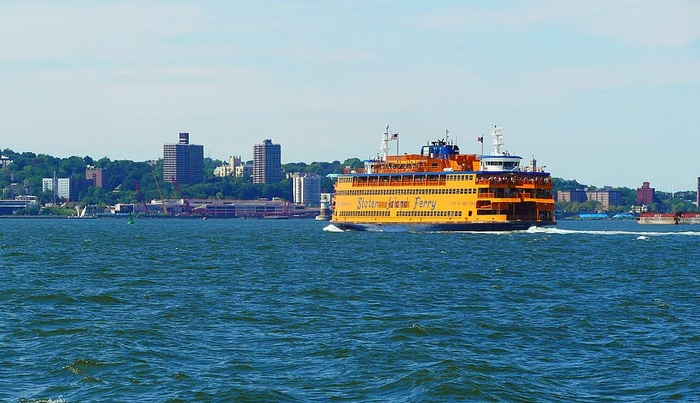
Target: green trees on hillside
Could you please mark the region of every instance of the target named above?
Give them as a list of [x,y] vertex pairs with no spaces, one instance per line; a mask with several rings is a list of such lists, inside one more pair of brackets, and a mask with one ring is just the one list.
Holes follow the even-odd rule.
[[[249,178],[220,178],[213,175],[214,168],[222,165],[223,161],[204,158],[205,178],[203,183],[191,185],[181,185],[180,190],[162,179],[162,161],[138,162],[127,160],[111,160],[106,157],[95,160],[89,156],[60,158],[30,152],[18,153],[5,148],[1,154],[13,160],[12,164],[0,168],[0,187],[3,198],[12,198],[22,194],[35,195],[44,204],[52,201],[53,192],[42,192],[42,178],[58,177],[84,179],[87,165],[109,171],[109,176],[102,188],[91,186],[80,193],[78,203],[94,205],[113,205],[119,203],[140,203],[162,198],[168,199],[195,198],[240,199],[277,198],[292,200],[292,183],[289,178],[274,184],[253,184]],[[346,168],[361,167],[364,163],[355,157],[342,161],[283,164],[283,168],[286,173],[302,172],[315,173],[322,177],[321,192],[332,193],[333,183],[326,175],[342,172]],[[685,192],[674,196],[663,192],[657,192],[659,200],[650,207],[651,211],[697,211],[697,207],[691,202],[695,200],[695,192]],[[556,209],[561,212],[591,212],[600,210],[600,203],[592,200],[582,203],[556,202]],[[627,188],[614,188],[622,194],[623,206],[612,206],[608,211],[612,213],[628,211],[636,202],[636,190]],[[559,190],[595,189],[595,187],[582,184],[574,180],[552,178],[555,192]]]
[[[101,168],[109,174],[102,188],[91,186],[79,194],[78,203],[96,205],[113,205],[117,203],[135,203],[157,199],[204,198],[236,199],[281,198],[287,200],[292,200],[292,183],[290,179],[285,179],[278,183],[270,184],[253,184],[249,178],[218,178],[213,175],[214,168],[223,165],[222,161],[205,158],[205,183],[190,185],[180,185],[180,191],[162,178],[162,160],[147,162],[138,162],[127,160],[111,160],[106,157],[95,160],[89,156],[83,157],[73,156],[66,158],[58,158],[47,155],[27,152],[21,154],[5,148],[1,154],[11,159],[13,163],[0,169],[0,187],[3,191],[2,198],[11,198],[24,194],[37,196],[43,204],[52,202],[53,192],[42,192],[42,178],[54,177],[84,179],[87,166]],[[360,159],[352,158],[342,163],[338,161],[328,162],[313,162],[309,164],[302,162],[284,164],[283,168],[286,173],[302,172],[315,173],[322,177],[321,192],[332,192],[333,184],[325,175],[342,172],[342,168],[362,166]]]

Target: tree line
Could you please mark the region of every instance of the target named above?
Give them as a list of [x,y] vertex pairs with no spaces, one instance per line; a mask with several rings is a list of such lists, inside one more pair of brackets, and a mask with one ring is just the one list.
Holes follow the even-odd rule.
[[[654,212],[675,212],[680,211],[691,212],[700,211],[697,206],[693,203],[696,199],[696,192],[692,191],[677,192],[673,194],[665,192],[655,191],[656,197],[651,204],[647,206],[647,211]],[[593,200],[589,200],[584,202],[571,202],[559,201],[555,202],[555,214],[559,217],[564,217],[568,215],[576,215],[580,213],[589,213],[602,212],[603,208],[600,202]],[[622,199],[622,204],[615,206],[610,206],[604,211],[613,214],[630,212],[637,204],[637,190],[625,187],[611,188],[611,190],[620,192]],[[590,190],[597,190],[595,186],[581,184],[574,180],[567,180],[559,178],[552,178],[554,191],[563,191],[580,190],[588,188]]]
[[[163,159],[153,161],[137,162],[129,160],[112,160],[106,157],[96,160],[88,156],[84,157],[73,156],[66,158],[59,158],[48,155],[29,152],[18,153],[5,148],[1,154],[14,162],[0,168],[0,184],[3,199],[11,199],[20,195],[30,195],[37,196],[41,204],[51,203],[54,196],[52,191],[43,192],[41,179],[57,177],[84,180],[87,167],[100,168],[109,173],[102,187],[90,186],[79,192],[77,199],[72,201],[80,204],[99,205],[113,205],[119,203],[135,203],[157,199],[206,198],[254,200],[262,198],[279,198],[292,201],[292,180],[287,178],[277,183],[265,184],[253,184],[251,178],[217,177],[213,175],[214,169],[224,164],[223,161],[204,158],[205,179],[203,183],[187,185],[181,184],[174,186],[163,179]],[[338,161],[306,163],[302,162],[283,164],[283,170],[288,173],[317,173],[321,178],[321,191],[331,193],[334,186],[326,174],[341,173],[344,167],[349,166],[355,167],[363,165],[359,159],[351,158],[342,163]]]

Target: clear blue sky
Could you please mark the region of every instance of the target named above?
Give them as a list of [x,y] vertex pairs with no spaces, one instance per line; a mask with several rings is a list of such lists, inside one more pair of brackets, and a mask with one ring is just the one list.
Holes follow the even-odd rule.
[[162,158],[162,144],[176,142],[180,131],[190,132],[191,143],[204,145],[206,156],[223,160],[234,154],[251,160],[253,145],[269,138],[282,146],[282,163],[342,160],[377,156],[380,136],[387,124],[400,133],[400,152],[417,152],[422,144],[443,136],[446,129],[464,152],[481,152],[475,137],[487,134],[494,123],[502,126],[507,149],[528,159],[533,156],[556,177],[575,179],[584,184],[639,187],[643,180],[662,191],[694,189],[700,172],[700,0],[388,1],[376,0],[332,1],[14,1],[0,0],[0,147],[64,157],[75,155],[140,161]]

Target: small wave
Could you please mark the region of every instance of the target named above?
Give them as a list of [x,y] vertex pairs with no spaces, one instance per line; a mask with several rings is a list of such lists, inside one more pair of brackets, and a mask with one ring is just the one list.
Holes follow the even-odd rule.
[[330,224],[323,228],[323,231],[332,232],[346,232],[332,224]]
[[102,382],[100,378],[92,375],[89,373],[96,371],[100,367],[104,365],[103,363],[88,359],[77,359],[69,364],[63,367],[63,369],[81,377],[83,381],[92,382]]
[[674,231],[664,232],[638,231],[612,230],[574,230],[555,228],[532,227],[525,232],[529,233],[552,234],[562,234],[566,235],[571,234],[607,235],[637,235],[639,239],[648,239],[648,237],[657,236],[700,236],[700,232],[693,231],[673,232]]
[[47,337],[65,335],[72,335],[84,333],[88,333],[90,329],[84,328],[68,328],[64,329],[60,329],[42,330],[36,332],[42,337]]
[[114,296],[106,294],[100,294],[96,295],[91,295],[84,298],[88,301],[103,304],[123,304],[124,301]]
[[427,330],[417,324],[412,324],[411,326],[394,330],[393,333],[394,337],[398,337],[402,339],[408,338],[410,336],[424,336],[429,334]]

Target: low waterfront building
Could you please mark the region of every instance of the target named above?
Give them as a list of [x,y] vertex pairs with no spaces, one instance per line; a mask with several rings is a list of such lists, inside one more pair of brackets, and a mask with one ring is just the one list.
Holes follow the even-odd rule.
[[34,207],[38,207],[38,203],[36,197],[30,196],[24,196],[11,200],[0,200],[0,215],[12,215],[17,213],[18,211]]
[[137,203],[123,203],[115,205],[111,214],[123,214],[130,213],[163,216],[188,216],[193,215],[214,218],[312,218],[318,214],[318,209],[308,208],[303,204],[293,203],[280,199],[274,198],[270,200],[247,200],[225,199],[200,199],[152,200],[149,204]]

